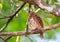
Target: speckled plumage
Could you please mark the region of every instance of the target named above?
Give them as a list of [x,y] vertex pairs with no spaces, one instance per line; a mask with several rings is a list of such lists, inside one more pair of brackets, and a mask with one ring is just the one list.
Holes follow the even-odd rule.
[[[43,28],[43,23],[41,19],[36,13],[32,12],[30,12],[28,18],[28,26],[30,29],[31,30],[35,30],[38,29],[36,30]],[[43,33],[40,33],[41,39],[43,37]]]

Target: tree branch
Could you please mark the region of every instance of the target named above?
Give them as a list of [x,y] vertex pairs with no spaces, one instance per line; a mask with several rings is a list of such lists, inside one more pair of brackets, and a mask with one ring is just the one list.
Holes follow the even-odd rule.
[[34,5],[40,8],[41,8],[41,9],[53,14],[54,15],[60,17],[60,12],[51,6],[47,4],[42,0],[23,0],[21,1],[26,2]]
[[[17,36],[26,35],[26,31],[22,31],[20,32],[2,32],[1,31],[0,36]],[[54,29],[58,27],[60,27],[60,23],[56,24],[54,24],[54,25],[43,28],[44,33],[45,31]],[[35,31],[31,31],[27,33],[27,35],[32,34],[39,34],[39,31],[37,30]]]
[[12,39],[12,36],[9,36],[9,37],[3,40],[3,42],[7,42],[11,37]]
[[26,3],[24,2],[21,7],[20,7],[16,10],[17,11],[13,13],[13,15],[9,16],[9,18],[7,22],[0,30],[1,33],[8,25],[14,17],[15,16],[16,16],[17,13],[23,8]]
[[60,23],[56,24],[55,24],[51,26],[45,27],[44,30],[45,31],[58,28],[59,26],[60,28]]
[[2,19],[8,18],[10,17],[3,14],[0,14],[0,16],[4,16],[1,18],[0,19]]

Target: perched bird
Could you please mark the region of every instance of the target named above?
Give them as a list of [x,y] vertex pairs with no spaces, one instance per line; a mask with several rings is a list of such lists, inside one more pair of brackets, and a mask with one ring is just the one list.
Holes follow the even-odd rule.
[[43,38],[43,34],[42,30],[43,26],[43,23],[41,19],[36,13],[32,12],[30,12],[28,18],[28,22],[27,23],[29,28],[31,28],[29,29],[33,31],[34,30],[40,30],[40,37]]

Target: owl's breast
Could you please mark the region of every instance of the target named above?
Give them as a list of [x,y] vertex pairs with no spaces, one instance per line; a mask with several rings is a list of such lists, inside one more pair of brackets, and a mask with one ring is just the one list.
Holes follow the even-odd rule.
[[37,13],[31,12],[28,17],[28,27],[32,30],[43,28],[43,23],[41,19],[38,15],[35,14]]
[[28,23],[29,28],[32,30],[36,29],[38,26],[38,25],[34,19],[35,18],[31,18],[29,22]]

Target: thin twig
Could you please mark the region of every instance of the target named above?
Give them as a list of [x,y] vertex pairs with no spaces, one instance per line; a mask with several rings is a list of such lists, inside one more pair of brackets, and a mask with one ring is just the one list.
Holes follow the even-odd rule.
[[7,17],[7,16],[1,13],[0,12],[0,16]]
[[4,40],[4,38],[0,37],[0,39]]
[[11,37],[12,39],[12,36],[9,36],[9,37],[3,40],[3,42],[7,42]]
[[36,13],[41,9],[39,8],[34,12]]
[[0,18],[0,19],[4,19],[9,18],[9,16],[7,17]]
[[15,13],[12,13],[14,14],[10,16],[12,17],[16,16],[16,14],[23,8],[26,3],[25,1],[21,6],[21,7],[18,8]]
[[4,17],[2,18],[0,18],[1,19],[9,18],[10,17],[2,14],[0,14],[0,16]]

